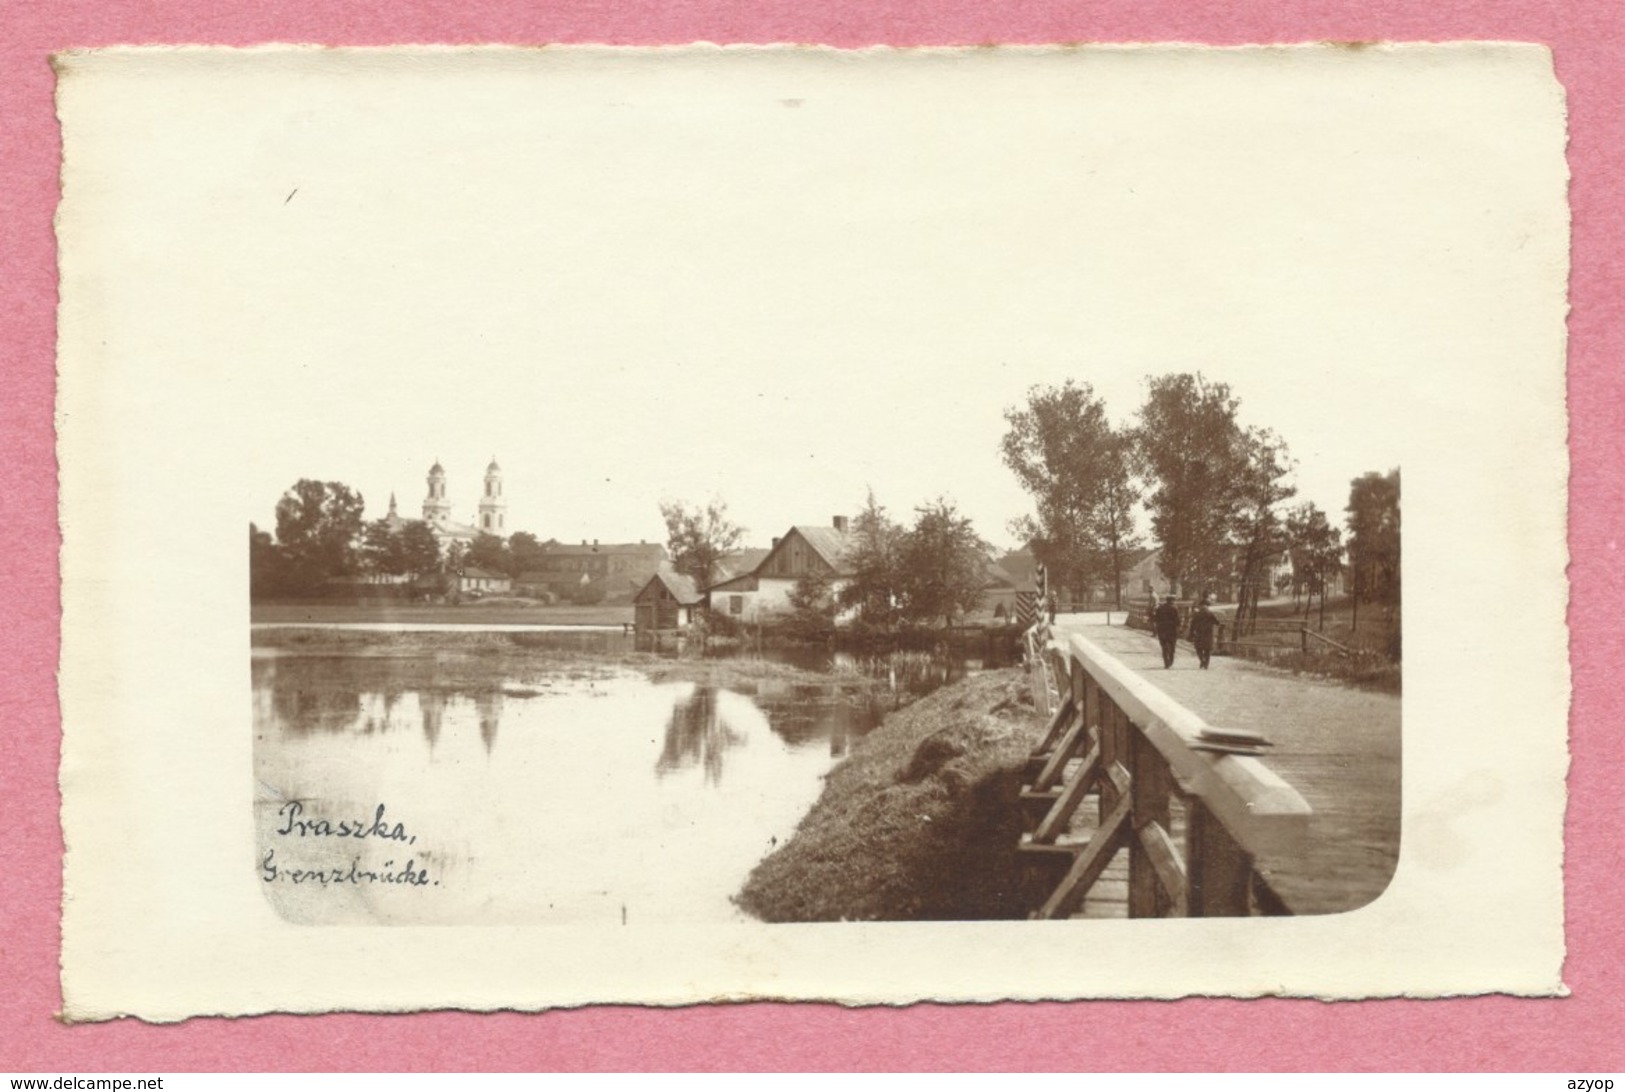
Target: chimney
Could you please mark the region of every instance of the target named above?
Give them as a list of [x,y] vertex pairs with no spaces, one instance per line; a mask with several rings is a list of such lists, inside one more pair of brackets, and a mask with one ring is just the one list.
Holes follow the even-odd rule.
[[780,537],[773,537],[771,541],[771,549],[777,549],[782,541]]
[[848,519],[846,516],[838,515],[833,518],[833,526],[835,530],[844,533],[848,531]]
[[597,548],[599,544],[599,540],[595,539],[592,542],[594,548]]

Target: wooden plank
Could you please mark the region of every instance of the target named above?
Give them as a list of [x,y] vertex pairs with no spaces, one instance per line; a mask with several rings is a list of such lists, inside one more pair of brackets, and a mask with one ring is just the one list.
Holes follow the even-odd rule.
[[1203,720],[1080,634],[1069,634],[1065,642],[1076,667],[1088,666],[1088,673],[1166,759],[1174,775],[1192,795],[1201,798],[1244,849],[1253,854],[1297,852],[1307,842],[1310,808],[1301,795],[1257,758],[1245,756],[1217,756],[1193,750],[1190,746],[1208,726]]
[[1168,840],[1166,830],[1170,821],[1169,799],[1173,789],[1172,777],[1162,756],[1142,733],[1133,731],[1130,742],[1134,825],[1139,836],[1130,846],[1130,898],[1129,913],[1131,917],[1167,917],[1176,903],[1183,896],[1184,876],[1181,868],[1176,896],[1165,875],[1155,859],[1156,846],[1146,846],[1147,831],[1161,831],[1163,839]]
[[1223,824],[1199,801],[1192,800],[1187,820],[1187,904],[1189,917],[1247,916],[1251,913],[1252,859],[1230,835]]
[[1041,740],[1032,752],[1035,757],[1048,754],[1061,735],[1072,716],[1075,708],[1072,698],[1069,694],[1051,719]]
[[1087,837],[1066,835],[1052,843],[1043,843],[1035,841],[1032,834],[1023,834],[1018,843],[1018,850],[1039,857],[1065,858],[1068,862],[1075,860],[1077,856],[1087,850],[1091,840]]
[[[1185,916],[1187,912],[1187,879],[1186,868],[1170,835],[1162,824],[1154,822],[1140,827],[1131,850],[1131,888],[1130,917],[1160,916]],[[1132,871],[1134,860],[1145,861],[1144,867],[1151,875],[1157,893],[1148,903],[1142,896],[1137,900],[1133,886],[1135,877]]]
[[1044,791],[1056,785],[1060,778],[1066,764],[1075,754],[1084,735],[1084,728],[1081,721],[1075,720],[1066,734],[1047,760],[1043,768],[1031,786],[1034,791]]
[[1041,920],[1069,916],[1083,900],[1121,845],[1129,825],[1131,797],[1125,793],[1121,798],[1117,807],[1091,839],[1088,847],[1068,871],[1065,877],[1036,914]]
[[1034,833],[1034,840],[1038,842],[1051,842],[1068,827],[1076,810],[1093,786],[1100,769],[1101,757],[1099,745],[1091,747],[1080,768],[1069,776],[1060,794]]

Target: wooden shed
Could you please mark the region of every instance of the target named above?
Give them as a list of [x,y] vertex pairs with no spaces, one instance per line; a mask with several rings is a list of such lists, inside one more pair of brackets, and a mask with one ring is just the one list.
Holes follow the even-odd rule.
[[656,572],[634,596],[634,618],[638,631],[653,632],[675,630],[686,630],[693,621],[703,601],[703,597],[690,576],[663,569]]

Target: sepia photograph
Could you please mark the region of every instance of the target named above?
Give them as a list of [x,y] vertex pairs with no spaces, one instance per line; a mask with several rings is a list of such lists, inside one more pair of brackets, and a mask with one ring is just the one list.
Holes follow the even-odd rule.
[[[1303,954],[1424,901],[1480,851],[1452,843],[1451,823],[1487,810],[1558,868],[1564,674],[1537,656],[1523,699],[1541,711],[1455,768],[1438,756],[1440,726],[1463,730],[1466,630],[1505,622],[1495,595],[1538,601],[1527,621],[1541,651],[1561,628],[1561,597],[1498,583],[1527,556],[1529,579],[1562,588],[1564,204],[1562,97],[1538,48],[1485,46],[914,50],[740,49],[108,50],[57,58],[64,138],[64,395],[69,432],[120,417],[64,480],[66,558],[129,579],[97,542],[166,543],[165,561],[119,632],[152,634],[63,682],[132,677],[176,692],[141,708],[193,742],[142,767],[208,785],[221,915],[316,958],[361,935],[375,952],[423,927],[530,930],[546,960],[622,946],[605,982],[511,991],[467,964],[426,984],[215,1002],[231,1009],[683,999],[729,991],[856,1000],[1383,990],[1351,971],[1276,946],[1286,928]],[[1145,954],[1132,973],[1016,986],[1001,974],[863,979],[864,951],[971,958],[948,924],[1007,923],[1039,946],[1056,919]],[[1538,790],[1539,822],[1504,813],[1470,766],[1516,757]],[[1559,987],[1544,939],[1482,974],[1535,990]],[[687,929],[729,972],[709,977],[658,957]],[[1553,894],[1530,874],[1529,935],[1551,940]],[[1227,957],[1163,961],[1154,953],[1216,936]],[[65,817],[98,813],[64,766]],[[792,971],[824,954],[839,987]]]

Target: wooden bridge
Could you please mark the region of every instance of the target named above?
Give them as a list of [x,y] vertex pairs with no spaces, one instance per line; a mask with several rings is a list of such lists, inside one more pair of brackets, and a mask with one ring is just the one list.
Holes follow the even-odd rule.
[[[1036,917],[1275,915],[1352,909],[1380,893],[1392,872],[1398,849],[1398,701],[1385,695],[1335,694],[1335,684],[1301,681],[1236,661],[1215,662],[1215,672],[1184,670],[1162,675],[1154,639],[1120,627],[1064,624],[1031,629],[1026,638],[1034,701],[1050,723],[1030,762],[1023,800],[1028,824],[1021,848],[1055,881]],[[1224,732],[1262,731],[1282,747],[1252,755],[1215,752],[1212,736]],[[1202,705],[1219,716],[1212,722],[1186,704]],[[1300,701],[1283,700],[1284,687]]]

